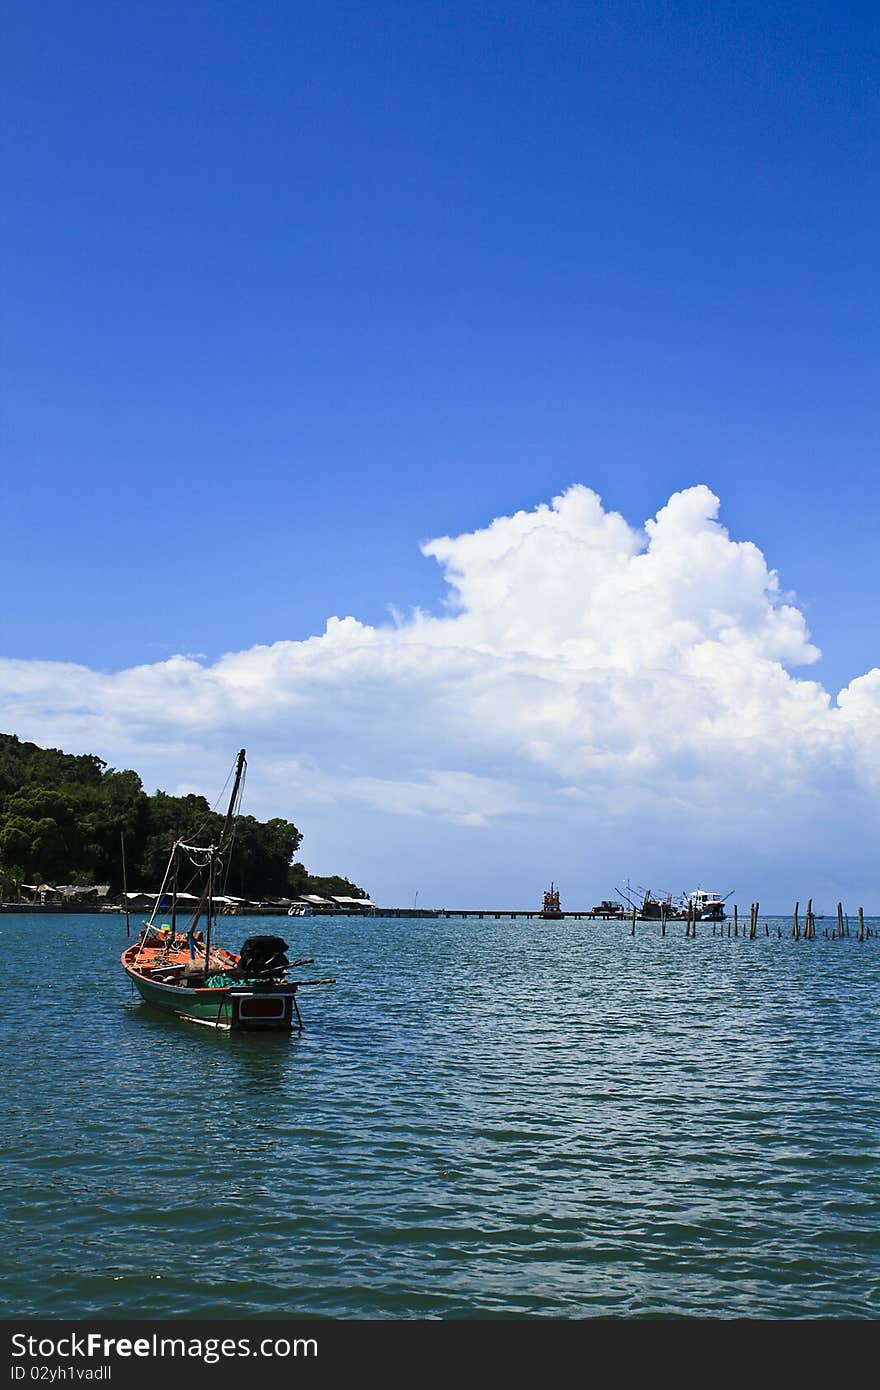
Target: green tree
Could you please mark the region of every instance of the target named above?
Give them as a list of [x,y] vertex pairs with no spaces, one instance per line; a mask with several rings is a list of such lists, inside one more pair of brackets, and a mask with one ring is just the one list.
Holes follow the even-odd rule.
[[[13,735],[0,734],[0,881],[6,894],[25,878],[38,881],[80,883],[108,882],[115,893],[121,888],[121,838],[124,834],[129,886],[150,891],[160,887],[174,841],[219,845],[225,818],[199,795],[172,796],[160,790],[148,797],[136,771],[113,769],[95,755],[72,755],[21,741]],[[280,816],[261,823],[250,815],[236,818],[234,844],[220,870],[220,881],[232,895],[254,898],[282,896],[292,892],[343,893],[363,897],[363,892],[345,878],[312,879],[302,864],[292,862],[303,838],[297,826]],[[192,866],[192,887],[200,880],[200,871]],[[190,884],[180,880],[179,887],[187,892]]]

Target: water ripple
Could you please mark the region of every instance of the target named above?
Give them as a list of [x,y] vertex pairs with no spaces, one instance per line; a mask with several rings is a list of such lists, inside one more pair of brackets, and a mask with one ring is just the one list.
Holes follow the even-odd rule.
[[[633,939],[620,924],[306,919],[259,925],[297,933],[296,954],[314,957],[340,984],[302,1000],[307,1029],[300,1038],[215,1035],[155,1013],[131,996],[118,964],[120,923],[112,918],[0,918],[5,977],[2,1027],[12,1065],[5,1067],[0,1195],[6,1229],[0,1273],[2,1315],[431,1317],[632,1316],[876,1317],[880,1306],[880,1001],[877,942],[667,935],[645,924]],[[230,945],[247,929],[224,924]]]

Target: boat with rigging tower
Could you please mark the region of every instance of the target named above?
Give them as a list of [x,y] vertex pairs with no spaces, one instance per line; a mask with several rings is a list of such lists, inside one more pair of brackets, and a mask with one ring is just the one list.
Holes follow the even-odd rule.
[[552,881],[550,888],[544,892],[542,909],[539,915],[542,919],[558,920],[563,918],[564,914],[560,906],[560,897],[559,890]]

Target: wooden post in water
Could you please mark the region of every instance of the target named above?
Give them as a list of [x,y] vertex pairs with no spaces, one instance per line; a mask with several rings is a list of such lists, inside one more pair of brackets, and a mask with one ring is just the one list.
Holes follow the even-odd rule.
[[841,938],[844,936],[844,928],[842,903],[838,901],[837,909],[838,933],[838,937]]
[[633,907],[632,912],[632,922],[630,934],[632,936],[636,935],[635,934],[637,911],[636,907]]
[[738,909],[736,904],[734,904],[734,928],[733,933],[734,937],[738,936]]
[[796,901],[794,909],[793,918],[792,936],[795,940],[799,940],[800,932],[798,916],[799,901]]
[[666,932],[666,907],[664,904],[661,908],[661,937],[665,938]]
[[129,903],[127,885],[127,876],[125,850],[124,831],[120,829],[121,854],[122,864],[123,898],[125,908],[126,928],[126,938],[128,939],[130,935],[130,918]]
[[863,909],[860,905],[858,909],[858,918],[859,922],[858,933],[858,939],[860,942],[864,940],[864,916]]
[[810,897],[807,904],[805,924],[805,939],[812,940],[815,936],[815,923],[812,911],[812,900]]

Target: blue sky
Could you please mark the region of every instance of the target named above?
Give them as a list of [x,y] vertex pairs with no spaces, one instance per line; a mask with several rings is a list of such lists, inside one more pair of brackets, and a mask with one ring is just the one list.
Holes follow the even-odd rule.
[[[443,612],[444,570],[418,548],[433,537],[474,533],[584,483],[637,529],[678,491],[704,484],[721,499],[721,520],[735,540],[754,541],[796,599],[822,657],[807,673],[834,694],[876,664],[878,18],[874,6],[823,4],[221,4],[4,4],[4,496],[0,649],[5,657],[116,672],[183,653],[220,654],[319,635],[332,614],[381,626],[389,607]],[[38,741],[48,727],[13,701],[6,726]]]

